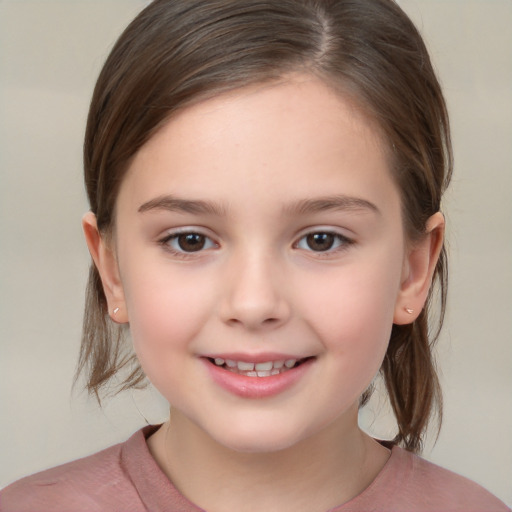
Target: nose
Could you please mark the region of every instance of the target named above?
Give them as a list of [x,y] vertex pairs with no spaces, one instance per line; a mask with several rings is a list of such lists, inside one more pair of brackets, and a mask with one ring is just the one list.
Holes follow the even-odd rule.
[[220,313],[223,321],[229,324],[243,326],[247,329],[252,330],[275,328],[287,322],[291,313],[290,304],[286,297],[283,272],[276,261],[268,254],[251,254],[234,259],[229,262],[229,266],[225,292],[220,305]]

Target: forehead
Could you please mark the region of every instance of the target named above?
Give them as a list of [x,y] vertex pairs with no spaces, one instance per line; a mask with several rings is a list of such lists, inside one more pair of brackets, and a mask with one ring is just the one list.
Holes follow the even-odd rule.
[[[344,87],[342,83],[336,83],[331,80],[327,82],[311,74],[292,73],[277,79],[261,83],[251,84],[210,97],[199,98],[186,106],[173,115],[142,149],[168,135],[172,131],[176,135],[178,131],[184,134],[190,125],[195,132],[198,126],[207,129],[216,123],[215,130],[227,128],[244,116],[247,121],[256,120],[260,113],[260,119],[271,113],[277,118],[285,119],[294,115],[303,119],[301,125],[316,123],[318,125],[327,121],[339,121],[341,115],[346,122],[351,122],[351,129],[360,131],[361,135],[370,135],[376,143],[384,145],[385,138],[377,122],[364,107],[364,103],[358,98],[357,94]],[[334,126],[324,124],[322,135],[328,136],[328,129]]]
[[378,127],[360,109],[355,102],[335,91],[316,78],[308,75],[296,75],[274,83],[254,85],[220,95],[188,107],[170,119],[138,152],[133,159],[121,188],[121,196],[136,195],[139,201],[149,200],[163,193],[181,193],[198,197],[215,194],[219,201],[233,201],[237,199],[218,186],[223,180],[226,186],[237,182],[239,198],[244,190],[250,196],[250,190],[267,189],[267,195],[279,197],[278,190],[285,190],[290,197],[296,195],[299,201],[305,193],[326,195],[336,182],[348,192],[354,188],[361,192],[364,184],[371,195],[391,179],[386,148]]

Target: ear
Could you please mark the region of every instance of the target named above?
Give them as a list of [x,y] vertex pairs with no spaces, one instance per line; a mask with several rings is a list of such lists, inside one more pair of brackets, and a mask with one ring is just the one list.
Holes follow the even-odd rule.
[[96,216],[91,212],[87,212],[82,219],[82,225],[87,245],[92,258],[101,278],[104,292],[107,300],[109,315],[114,322],[122,324],[128,322],[128,318],[123,288],[119,272],[118,264],[112,246],[99,231],[97,225]]
[[420,314],[424,306],[431,284],[436,265],[443,245],[445,225],[444,216],[438,211],[427,220],[426,233],[423,238],[410,247],[404,261],[401,284],[396,303],[393,323],[400,325],[412,323]]

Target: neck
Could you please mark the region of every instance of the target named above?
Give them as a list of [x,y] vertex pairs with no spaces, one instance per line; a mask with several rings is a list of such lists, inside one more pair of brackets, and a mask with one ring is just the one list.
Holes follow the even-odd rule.
[[157,462],[179,491],[193,503],[211,512],[226,512],[243,510],[248,512],[264,510],[268,512],[287,510],[322,512],[348,501],[359,494],[373,481],[389,457],[389,452],[357,428],[357,409],[350,417],[327,426],[320,434],[310,437],[287,449],[268,453],[243,453],[232,450],[218,443],[178,411],[173,411],[171,421],[163,425],[148,441],[149,448]]

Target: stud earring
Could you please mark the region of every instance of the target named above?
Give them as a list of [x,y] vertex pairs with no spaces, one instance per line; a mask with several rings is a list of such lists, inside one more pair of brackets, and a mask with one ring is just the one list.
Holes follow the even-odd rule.
[[407,314],[413,314],[414,312],[414,310],[410,308],[406,307],[404,309]]
[[118,307],[117,307],[113,310],[113,314],[114,316],[119,312],[120,308]]

